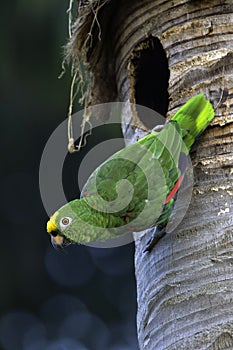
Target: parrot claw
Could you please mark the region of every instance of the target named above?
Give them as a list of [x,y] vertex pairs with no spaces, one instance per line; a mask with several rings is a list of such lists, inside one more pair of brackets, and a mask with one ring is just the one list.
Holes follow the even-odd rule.
[[159,240],[166,234],[165,228],[161,228],[158,226],[154,228],[153,235],[151,239],[149,240],[143,253],[149,252],[150,253]]
[[154,127],[151,131],[152,132],[159,132],[163,129],[165,125],[158,125]]

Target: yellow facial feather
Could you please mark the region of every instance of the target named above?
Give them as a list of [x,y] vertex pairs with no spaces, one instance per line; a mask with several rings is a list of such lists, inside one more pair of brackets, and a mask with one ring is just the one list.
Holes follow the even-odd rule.
[[47,223],[47,232],[50,233],[53,231],[56,231],[57,229],[57,227],[55,223],[55,220],[58,215],[58,212],[55,212]]

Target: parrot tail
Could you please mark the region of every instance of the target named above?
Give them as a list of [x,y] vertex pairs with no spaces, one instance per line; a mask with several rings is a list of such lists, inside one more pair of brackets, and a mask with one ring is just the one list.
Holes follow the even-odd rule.
[[184,135],[183,139],[186,146],[189,150],[195,141],[195,138],[203,132],[214,117],[214,111],[213,107],[209,101],[205,98],[204,94],[199,94],[199,95],[192,97],[187,103],[183,105],[171,119],[172,120],[176,121],[179,125],[184,131]]

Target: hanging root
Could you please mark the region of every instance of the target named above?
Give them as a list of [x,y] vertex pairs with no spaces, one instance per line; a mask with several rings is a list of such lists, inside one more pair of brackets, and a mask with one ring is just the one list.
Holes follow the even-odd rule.
[[[70,40],[72,36],[73,24],[73,18],[72,13],[74,0],[70,0],[69,2],[69,6],[66,12],[68,15],[68,32],[69,38]],[[66,69],[67,57],[64,57],[63,61],[62,62],[62,69],[60,75],[59,74],[58,79],[61,79],[66,72]]]
[[[89,4],[83,6],[78,2],[78,11],[79,13],[77,19],[74,24],[72,12],[74,11],[74,0],[69,0],[69,6],[67,10],[68,18],[68,24],[69,42],[66,48],[66,53],[62,65],[62,70],[59,79],[66,73],[66,64],[72,61],[71,72],[71,79],[68,115],[68,149],[70,153],[72,153],[79,150],[86,145],[87,137],[91,135],[92,126],[90,122],[91,111],[90,107],[91,101],[91,93],[93,86],[93,76],[87,61],[86,56],[93,43],[92,33],[95,25],[98,27],[98,40],[101,41],[101,27],[98,18],[98,11],[110,0],[102,1],[98,0],[89,2]],[[82,8],[89,5],[89,11],[92,15],[93,18],[90,25],[90,29],[84,42],[81,47],[77,47],[77,33],[75,33],[75,29],[79,24],[82,17]],[[80,96],[78,101],[80,105],[84,105],[83,119],[81,125],[81,136],[78,145],[75,145],[73,130],[72,119],[73,107],[75,99],[79,93]],[[87,123],[90,127],[90,131],[84,135]]]
[[73,134],[72,119],[72,115],[74,96],[74,87],[76,80],[76,73],[75,73],[72,79],[70,90],[70,98],[68,116],[68,150],[70,153],[74,152],[75,148]]
[[96,8],[94,8],[91,4],[91,8],[93,15],[93,19],[91,24],[90,29],[87,35],[87,37],[84,43],[84,47],[87,48],[88,48],[88,42],[89,44],[89,48],[92,47],[92,35],[93,29],[95,24],[97,24],[99,32],[98,35],[98,39],[100,42],[101,38],[101,27],[97,16],[100,9],[104,4],[103,3],[100,7],[100,0],[98,0]]
[[[71,153],[78,151],[86,145],[86,141],[87,137],[91,135],[92,131],[92,126],[90,121],[91,111],[91,107],[88,108],[87,103],[89,99],[90,93],[90,85],[85,86],[84,76],[83,75],[80,67],[77,68],[73,74],[70,90],[69,104],[68,117],[68,151]],[[74,100],[79,92],[81,92],[81,96],[78,102],[83,105],[84,103],[84,110],[83,117],[81,125],[81,133],[79,142],[76,147],[73,132],[72,117]],[[88,134],[84,135],[86,123],[90,125],[90,130]],[[77,87],[75,92],[75,86]]]
[[67,10],[68,18],[68,28],[69,38],[73,37],[72,36],[72,32],[73,22],[72,12],[74,0],[70,0],[69,2],[69,6]]

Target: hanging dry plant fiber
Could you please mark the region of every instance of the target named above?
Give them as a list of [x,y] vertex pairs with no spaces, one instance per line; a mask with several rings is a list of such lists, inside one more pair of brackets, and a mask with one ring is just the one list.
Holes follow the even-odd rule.
[[[101,16],[102,9],[110,2],[109,0],[85,1],[79,1],[77,15],[76,19],[73,24],[72,15],[72,9],[74,1],[70,0],[69,8],[67,12],[69,15],[69,34],[70,38],[66,47],[65,58],[65,63],[71,63],[72,67],[72,81],[70,91],[70,100],[68,118],[68,138],[69,140],[68,149],[71,153],[81,148],[83,143],[83,137],[86,123],[90,123],[90,111],[88,111],[88,107],[96,104],[115,101],[116,97],[116,89],[114,72],[113,67],[106,62],[114,60],[108,54],[102,52],[110,45],[102,45],[109,38],[102,34],[102,28],[105,29],[108,23],[106,13],[105,16]],[[81,127],[81,139],[77,147],[74,143],[71,115],[72,116],[74,99],[79,94],[79,103],[84,106],[84,110],[83,119]],[[106,120],[108,115],[95,116],[102,120]]]

